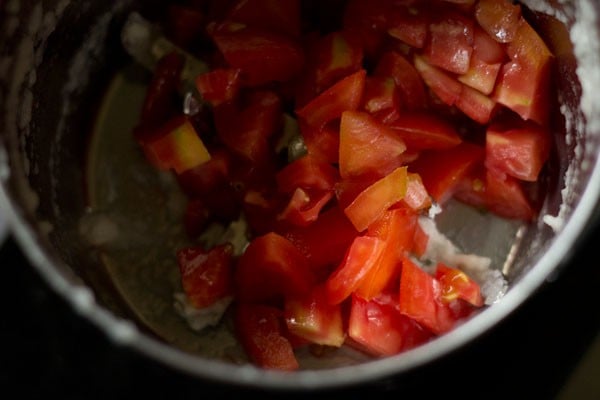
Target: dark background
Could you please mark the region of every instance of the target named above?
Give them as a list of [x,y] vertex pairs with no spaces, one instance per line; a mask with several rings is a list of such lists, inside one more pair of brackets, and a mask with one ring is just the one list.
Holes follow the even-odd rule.
[[[350,398],[405,398],[419,397],[501,399],[555,399],[600,332],[600,268],[596,248],[600,242],[600,229],[595,229],[587,236],[572,261],[553,281],[546,284],[526,303],[494,329],[479,339],[444,358],[408,374],[364,385],[337,390],[297,393],[269,392],[205,382],[171,369],[114,344],[93,325],[76,314],[64,300],[55,294],[26,260],[11,237],[0,248],[1,284],[0,299],[0,389],[6,393],[16,393],[21,398],[29,396],[71,398],[141,398],[150,396],[173,399],[218,397],[254,394],[267,398],[316,398],[320,395]],[[582,398],[599,399],[600,393],[588,393]]]

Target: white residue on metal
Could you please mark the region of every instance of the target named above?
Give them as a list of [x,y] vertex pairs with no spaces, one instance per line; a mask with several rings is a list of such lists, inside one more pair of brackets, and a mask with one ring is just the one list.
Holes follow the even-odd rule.
[[424,232],[428,235],[429,239],[425,253],[421,258],[422,261],[427,261],[435,263],[441,262],[451,267],[460,269],[479,284],[486,304],[492,304],[501,298],[507,291],[508,285],[502,273],[496,269],[492,268],[490,258],[472,254],[467,254],[460,252],[456,245],[449,239],[439,231],[433,219],[423,216],[419,218],[419,223]]
[[249,243],[248,236],[248,225],[243,215],[237,220],[232,222],[226,227],[218,223],[214,223],[208,226],[203,232],[198,239],[201,244],[206,248],[210,248],[227,242],[233,245],[233,254],[237,256],[242,255]]
[[[66,131],[69,118],[73,112],[77,112],[78,108],[77,100],[89,82],[91,69],[96,62],[102,55],[102,46],[105,41],[110,23],[114,15],[112,11],[106,13],[99,18],[97,23],[91,27],[87,36],[83,41],[83,45],[69,63],[68,78],[62,90],[62,103],[61,117],[58,123],[54,144],[51,148],[50,157],[50,170],[54,171],[61,158],[59,153],[61,146],[62,134]],[[60,215],[60,210],[56,201],[57,194],[55,191],[58,186],[57,177],[50,173],[53,191],[52,192],[52,204],[55,215]]]
[[566,121],[566,135],[565,142],[568,147],[574,145],[574,152],[569,159],[569,164],[564,177],[564,186],[561,192],[562,200],[557,215],[543,215],[541,220],[556,233],[562,230],[576,200],[575,198],[579,177],[587,170],[592,167],[590,160],[595,158],[595,154],[588,153],[596,150],[596,145],[583,146],[584,142],[592,140],[600,131],[600,105],[597,100],[597,91],[600,84],[600,52],[597,11],[593,1],[583,0],[576,2],[563,0],[559,2],[565,12],[561,12],[558,7],[552,7],[548,2],[536,1],[526,1],[526,5],[533,10],[553,16],[567,25],[573,20],[569,33],[577,63],[576,73],[580,81],[582,90],[579,109],[583,115],[583,118],[572,110],[562,101],[560,109]]
[[174,308],[179,315],[184,318],[190,328],[196,331],[200,331],[208,327],[213,327],[218,325],[227,309],[231,303],[233,299],[231,296],[225,297],[217,301],[211,305],[203,308],[196,308],[190,304],[184,292],[176,292],[174,295]]
[[124,48],[139,64],[152,71],[153,71],[159,59],[174,50],[185,57],[185,64],[182,73],[182,80],[192,82],[198,75],[209,71],[208,65],[186,51],[177,46],[172,42],[166,39],[160,29],[141,16],[139,13],[133,12],[129,16],[121,32],[121,40]]
[[95,214],[87,213],[79,220],[79,233],[90,245],[99,247],[107,245],[119,239],[119,228],[117,223],[106,214],[96,213]]

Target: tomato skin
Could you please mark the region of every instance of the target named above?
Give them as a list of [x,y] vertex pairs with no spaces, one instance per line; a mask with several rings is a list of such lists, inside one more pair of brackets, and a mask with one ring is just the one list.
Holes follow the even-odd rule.
[[307,190],[297,187],[295,191],[291,194],[290,199],[287,205],[278,215],[278,219],[299,226],[307,226],[315,222],[318,218],[322,210],[330,201],[335,196],[332,190],[325,191],[323,190]]
[[407,178],[407,188],[406,193],[401,202],[402,205],[409,209],[417,212],[427,210],[432,204],[432,200],[419,175],[415,173],[408,173]]
[[223,244],[215,247],[207,251],[202,247],[196,246],[183,248],[177,251],[177,258],[181,276],[182,285],[187,298],[192,306],[197,308],[201,308],[209,306],[218,300],[232,294],[233,292],[232,278],[233,258],[233,247],[229,244]]
[[551,67],[554,57],[542,39],[528,22],[521,17],[519,21],[515,38],[506,47],[506,51],[510,59],[502,68],[497,85],[493,94],[493,99],[514,111],[526,120],[532,120],[542,125],[548,124],[551,90],[550,92]]
[[329,268],[333,265],[337,265],[343,258],[345,253],[352,242],[359,234],[338,205],[334,205],[321,213],[316,221],[305,227],[286,227],[280,231],[281,235],[285,237],[289,240],[304,254],[313,270],[321,277],[330,272]]
[[504,218],[521,220],[527,222],[532,221],[535,215],[535,210],[523,187],[522,182],[506,174],[500,174],[489,170],[483,166],[479,166],[465,176],[457,186],[455,198],[469,205],[479,208],[485,209],[499,216]]
[[455,104],[459,98],[462,91],[462,84],[456,80],[445,71],[427,62],[423,56],[415,55],[414,60],[414,65],[426,84],[439,98],[442,102],[450,106]]
[[486,32],[497,41],[501,43],[506,43],[510,42],[517,36],[518,22],[521,15],[521,10],[519,5],[507,0],[481,0],[477,3],[474,15],[477,21]]
[[393,78],[389,77],[368,76],[366,80],[365,89],[362,102],[363,102],[362,108],[374,116],[386,116],[380,119],[385,123],[392,121],[397,118],[401,104],[399,93]]
[[240,303],[236,305],[234,321],[236,334],[247,355],[254,364],[262,368],[285,371],[294,371],[300,368],[294,353],[294,349],[285,334],[285,323],[282,319],[284,313],[279,309],[272,306],[260,304]]
[[325,293],[322,286],[317,286],[311,293],[304,297],[292,298],[287,298],[285,302],[284,313],[286,323],[289,331],[294,334],[309,341],[309,342],[328,346],[339,347],[343,345],[345,337],[341,305],[330,305],[325,296]]
[[348,343],[373,356],[378,357],[390,356],[413,348],[430,340],[434,336],[412,319],[400,313],[397,301],[388,294],[382,294],[369,301],[353,294],[349,321],[348,334],[353,343]]
[[430,23],[429,28],[429,40],[426,46],[424,53],[430,63],[447,71],[457,74],[463,74],[467,72],[469,68],[471,55],[473,51],[473,47],[474,25],[472,20],[466,17],[461,14],[448,11],[443,13]]
[[237,0],[231,7],[227,16],[230,20],[241,23],[294,37],[298,37],[301,32],[301,13],[300,0],[290,0],[283,2],[276,0]]
[[182,55],[176,52],[171,52],[160,59],[157,64],[150,83],[147,89],[142,107],[140,118],[141,124],[145,129],[140,128],[134,132],[137,140],[143,142],[147,131],[158,125],[162,125],[176,113],[175,100],[177,98],[181,75],[185,61]]
[[338,173],[337,169],[330,164],[310,154],[299,158],[288,164],[278,171],[276,177],[277,185],[279,190],[284,193],[291,193],[298,187],[306,189],[315,189],[325,191],[329,191],[333,189],[335,184],[339,179]]
[[330,275],[325,283],[325,287],[327,299],[330,304],[339,304],[351,295],[353,291],[359,287],[363,279],[371,269],[376,266],[385,248],[385,244],[383,240],[375,237],[365,236],[359,236],[354,239],[343,260],[332,274]]
[[235,104],[225,103],[214,109],[214,116],[217,133],[220,140],[235,154],[253,164],[263,165],[271,163],[275,156],[274,151],[269,143],[270,139],[281,127],[283,113],[281,99],[275,92],[267,90],[257,90],[248,93],[243,104],[239,106]]
[[550,133],[544,127],[532,122],[520,122],[507,128],[497,124],[488,127],[486,134],[486,155],[485,164],[487,168],[503,173],[525,181],[533,182],[537,181],[540,172],[549,156],[551,141]]
[[400,40],[412,47],[419,49],[424,47],[428,38],[430,16],[425,10],[414,7],[409,10],[408,7],[396,7],[392,12],[388,24],[388,34],[393,37]]
[[[211,158],[207,162],[176,175],[179,186],[192,203],[196,203],[196,210],[201,214],[195,213],[196,217],[201,216],[206,211],[209,220],[216,219],[223,221],[230,221],[238,218],[241,208],[241,204],[235,192],[230,183],[232,169],[234,161],[230,152],[221,148],[211,149]],[[192,226],[199,226],[198,222],[193,222],[194,216],[190,215]]]
[[322,128],[329,122],[340,118],[343,112],[350,110],[355,110],[359,108],[362,98],[364,90],[366,75],[366,70],[362,69],[342,79],[329,88],[298,110],[296,112],[297,116],[313,127]]
[[413,249],[415,230],[417,223],[417,215],[410,211],[399,208],[387,211],[384,216],[370,226],[366,235],[377,237],[384,241],[385,248],[375,267],[370,270],[362,280],[362,284],[354,291],[359,296],[364,299],[369,300],[377,296],[394,282],[399,274],[401,261],[404,256]]
[[504,47],[487,34],[482,28],[476,27],[474,33],[473,53],[471,59],[469,70],[458,77],[459,81],[481,92],[486,95],[490,95],[493,91],[501,68],[507,57]]
[[242,24],[227,23],[221,24],[211,24],[207,28],[211,37],[230,67],[240,69],[242,73],[242,82],[249,86],[259,86],[271,82],[285,82],[298,75],[304,66],[305,58],[303,50],[299,44],[288,36]]
[[225,102],[233,101],[237,96],[240,89],[240,76],[241,70],[237,69],[231,69],[219,68],[207,72],[196,77],[195,82],[199,92],[204,100],[208,102],[213,106],[217,106]]
[[374,76],[387,77],[392,77],[398,89],[403,108],[409,110],[417,110],[425,108],[428,103],[424,83],[418,71],[412,63],[402,55],[396,51],[390,50],[382,54],[378,61],[374,71]]
[[479,91],[467,85],[462,85],[460,95],[455,103],[456,107],[463,112],[474,121],[482,124],[486,124],[491,120],[498,108],[496,101],[489,96],[485,95]]
[[402,262],[402,268],[400,282],[398,306],[401,313],[413,319],[436,335],[440,335],[452,330],[455,326],[474,312],[476,308],[459,298],[446,301],[442,300],[442,284],[436,278],[420,268],[409,259],[405,257]]
[[509,176],[501,177],[492,172],[487,171],[486,176],[486,207],[495,214],[502,217],[512,219],[519,219],[528,222],[532,221],[536,214],[534,209],[524,190],[520,181]]
[[404,161],[402,154],[407,149],[404,142],[395,131],[379,122],[367,113],[360,111],[345,111],[342,115],[340,127],[339,166],[340,174],[343,179],[362,177],[367,177],[375,179],[381,178],[402,165]]
[[471,168],[484,161],[485,151],[483,147],[469,142],[462,142],[462,143],[448,150],[424,152],[417,160],[409,165],[410,170],[420,175],[424,184],[432,198],[441,205],[450,198],[454,193],[457,186],[461,179],[467,175]]
[[431,113],[421,112],[405,113],[389,125],[402,139],[410,150],[415,150],[434,149],[438,150],[451,148],[462,142],[462,138],[459,135],[455,127],[448,121]]
[[344,29],[353,32],[361,40],[363,48],[367,57],[374,57],[378,52],[382,46],[387,33],[388,23],[388,19],[392,9],[391,1],[383,0],[350,0],[344,9],[343,22]]
[[360,193],[344,210],[344,212],[359,232],[362,232],[384,214],[387,209],[396,203],[402,200],[406,193],[407,189],[407,167],[399,167],[383,178],[374,183]]
[[301,296],[307,294],[312,288],[315,283],[315,277],[307,262],[306,258],[289,240],[274,232],[270,232],[252,240],[238,261],[235,271],[234,278],[236,286],[236,293],[238,300],[246,302],[280,302],[285,296]]
[[354,35],[347,31],[341,30],[332,32],[318,39],[313,51],[314,63],[313,70],[310,71],[313,75],[315,94],[319,94],[341,79],[362,69],[363,59],[363,50]]
[[332,164],[337,164],[339,159],[339,129],[337,125],[333,123],[320,127],[312,127],[303,121],[299,121],[300,131],[309,154],[319,159]]
[[399,293],[399,307],[401,313],[411,318],[437,334],[446,329],[441,329],[438,324],[436,299],[439,297],[440,291],[439,283],[431,276],[407,258],[403,258],[402,265]]

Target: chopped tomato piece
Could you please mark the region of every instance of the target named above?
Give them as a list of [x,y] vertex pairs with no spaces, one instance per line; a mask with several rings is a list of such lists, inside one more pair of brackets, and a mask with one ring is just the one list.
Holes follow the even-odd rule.
[[257,366],[268,369],[287,371],[293,371],[299,369],[299,365],[290,342],[286,336],[285,321],[283,321],[283,313],[280,309],[270,306],[259,304],[239,303],[235,311],[235,327],[236,335],[249,358]]
[[461,14],[449,11],[441,13],[429,26],[429,40],[425,48],[425,55],[429,63],[450,72],[458,74],[464,74],[469,70],[471,55],[473,51],[474,33],[474,24],[472,20]]
[[504,173],[501,177],[497,172],[488,171],[485,167],[481,166],[465,176],[456,189],[455,197],[459,200],[474,207],[486,209],[491,212],[501,217],[526,221],[531,221],[534,216],[534,209],[523,187],[522,182]]
[[419,211],[428,209],[432,204],[431,196],[430,196],[421,179],[420,175],[413,173],[407,173],[407,190],[405,195],[401,201],[402,204],[414,211]]
[[313,343],[329,346],[338,347],[343,345],[345,337],[341,306],[338,304],[331,304],[327,301],[323,286],[318,286],[306,296],[297,298],[288,298],[285,302],[285,312],[284,314],[288,329],[292,333]]
[[366,75],[366,70],[362,69],[342,79],[329,88],[298,110],[297,109],[296,114],[311,126],[321,128],[331,121],[340,118],[344,111],[355,110],[360,106],[364,90]]
[[195,82],[199,92],[204,100],[215,106],[225,102],[231,101],[236,98],[240,88],[240,69],[214,69],[214,70],[201,74],[196,78]]
[[421,56],[414,56],[414,63],[415,67],[420,74],[426,84],[438,97],[442,102],[448,105],[454,105],[459,98],[462,91],[462,84],[440,68],[430,64]]
[[[184,57],[180,54],[176,52],[171,52],[161,58],[158,62],[149,85],[147,89],[141,111],[140,120],[143,127],[151,128],[164,123],[175,114],[176,110],[175,101],[178,96],[178,90],[185,61]],[[136,131],[137,140],[142,141],[148,129],[140,129]]]
[[486,174],[486,205],[489,210],[499,216],[511,219],[519,219],[525,221],[531,221],[535,215],[535,211],[532,206],[531,202],[528,198],[520,181],[510,176],[500,177],[496,174],[489,171]]
[[412,251],[417,257],[421,258],[425,253],[427,249],[429,242],[429,237],[427,233],[423,229],[419,223],[417,223],[415,229],[415,234],[413,240],[414,242]]
[[184,215],[184,227],[187,235],[191,238],[195,238],[201,234],[207,226],[211,218],[211,213],[209,208],[202,199],[190,199],[187,204]]
[[142,147],[147,158],[156,168],[164,170],[174,170],[178,175],[193,168],[197,167],[210,160],[210,155],[202,140],[187,117],[183,116],[176,116],[163,125],[155,132],[151,138],[146,138],[143,143]]
[[315,45],[314,54],[315,63],[314,72],[314,79],[315,89],[317,94],[328,88],[333,84],[343,78],[362,69],[363,55],[363,50],[353,34],[346,31],[334,31],[320,38]]
[[318,218],[322,210],[330,201],[334,196],[333,190],[323,191],[325,190],[305,190],[299,187],[293,192],[287,205],[282,212],[278,214],[278,219],[300,226],[306,226],[315,222]]
[[338,304],[342,302],[352,294],[360,285],[365,276],[376,266],[385,249],[385,245],[384,241],[378,238],[370,236],[359,236],[354,239],[343,260],[335,270],[330,275],[325,283],[325,288],[328,301],[331,304]]
[[275,156],[274,151],[268,140],[281,128],[283,111],[280,97],[274,92],[266,90],[248,92],[247,98],[243,105],[239,107],[235,104],[222,104],[214,109],[214,116],[217,133],[219,137],[228,148],[237,155],[254,164],[268,164]]
[[443,301],[448,303],[459,298],[464,300],[475,306],[481,307],[484,304],[479,285],[465,274],[464,272],[456,268],[452,268],[446,265],[440,263],[436,266],[435,277],[440,283],[441,289],[441,297]]
[[300,0],[289,0],[285,1],[273,0],[236,0],[231,7],[228,15],[228,19],[245,24],[294,37],[298,37],[301,32],[301,13]]
[[439,327],[437,316],[437,305],[436,300],[440,294],[440,290],[439,283],[430,275],[407,258],[403,258],[402,264],[399,293],[399,307],[401,313],[411,318],[436,333],[444,332],[451,327]]
[[507,45],[506,50],[510,60],[503,67],[500,73],[499,80],[493,98],[499,103],[504,105],[517,113],[524,119],[530,119],[543,125],[547,124],[550,104],[550,72],[553,56],[543,40],[526,20],[521,17],[515,38]]
[[485,164],[487,168],[510,175],[519,179],[532,182],[536,181],[542,168],[549,157],[551,142],[551,137],[547,129],[533,122],[520,122],[503,128],[501,124],[494,124],[487,129],[486,136],[486,155]]
[[240,69],[242,73],[242,82],[250,86],[257,86],[271,82],[285,82],[298,75],[301,71],[304,65],[305,58],[303,50],[297,42],[288,36],[266,30],[237,23],[225,23],[218,25],[213,24],[209,26],[209,34],[217,46],[230,67]]
[[398,52],[392,50],[384,53],[379,59],[374,71],[374,76],[389,77],[393,78],[399,91],[403,107],[409,110],[417,110],[425,108],[427,104],[427,98],[423,79],[414,65]]
[[425,12],[423,9],[411,6],[405,7],[396,7],[391,12],[388,24],[388,34],[415,48],[421,49],[425,46],[428,35],[430,17],[429,13]]
[[369,76],[366,81],[365,90],[363,98],[363,109],[382,121],[383,123],[387,123],[396,119],[399,115],[398,111],[401,106],[401,102],[396,84],[392,77],[387,77]]
[[437,335],[450,331],[454,326],[473,312],[475,308],[469,304],[458,298],[446,303],[442,298],[442,287],[440,282],[434,277],[419,267],[408,258],[403,258],[399,294],[399,309],[401,313],[411,318]]
[[468,174],[469,170],[479,163],[483,162],[485,154],[485,149],[481,146],[473,144],[469,142],[462,142],[462,143],[448,150],[423,152],[419,158],[409,165],[410,170],[420,175],[424,184],[432,198],[438,203],[442,204],[452,196],[458,184],[462,178]]
[[182,48],[185,48],[192,45],[194,41],[198,41],[203,35],[205,26],[206,18],[204,13],[195,8],[178,4],[169,4],[167,12],[167,25],[166,32],[168,37],[176,44]]
[[306,257],[313,270],[327,273],[330,266],[338,264],[342,259],[346,251],[358,233],[341,209],[336,204],[321,213],[318,219],[313,223],[306,227],[288,227],[280,233],[293,243]]
[[309,266],[306,258],[289,240],[278,234],[271,232],[253,239],[238,261],[234,276],[235,280],[237,297],[242,301],[251,302],[280,301],[287,296],[301,296],[309,293],[315,282],[315,277]]
[[359,111],[345,111],[342,115],[340,129],[339,169],[342,179],[363,176],[378,178],[384,176],[404,163],[402,155],[406,149],[405,143],[395,131],[376,120],[367,113]]
[[330,164],[310,154],[308,154],[293,161],[278,171],[276,177],[278,189],[285,193],[291,193],[299,187],[306,189],[316,189],[324,191],[328,191],[333,189],[335,184],[339,179],[337,169]]
[[431,113],[417,112],[403,114],[389,125],[402,139],[410,150],[439,149],[447,149],[458,145],[462,140],[453,124],[446,120]]
[[238,217],[240,210],[240,203],[233,188],[230,184],[231,172],[233,162],[232,157],[230,152],[221,148],[215,148],[211,153],[211,158],[207,162],[176,175],[177,180],[182,191],[192,200],[197,201],[197,206],[203,205],[196,211],[201,211],[203,207],[208,214],[211,220],[213,216],[224,221],[231,221]]
[[363,231],[384,214],[387,209],[404,198],[406,194],[407,188],[407,167],[400,167],[395,170],[383,178],[379,180],[364,190],[355,198],[353,202],[343,210],[358,231]]
[[495,87],[496,81],[502,65],[501,63],[489,64],[473,56],[469,70],[465,73],[459,76],[458,80],[464,84],[472,88],[477,90],[483,94],[488,95],[492,93]]
[[300,131],[308,153],[315,157],[332,164],[337,164],[339,159],[339,129],[338,124],[328,124],[322,127],[313,127],[302,121],[299,121]]
[[387,35],[388,21],[392,8],[392,3],[387,0],[351,0],[345,5],[343,17],[343,28],[352,32],[361,40],[363,48],[367,57],[375,57],[382,46]]
[[497,110],[497,106],[496,101],[477,90],[465,85],[462,85],[460,96],[455,103],[456,107],[473,120],[481,124],[487,124],[492,118]]
[[497,41],[501,43],[507,43],[512,41],[517,35],[518,25],[521,14],[520,5],[516,4],[510,0],[481,0],[477,2],[475,13],[475,17],[477,21],[486,32]]
[[348,333],[349,337],[352,341],[351,345],[375,357],[390,356],[415,347],[430,340],[434,336],[412,319],[400,313],[397,301],[387,294],[383,294],[369,301],[353,294],[349,320]]
[[181,276],[182,286],[188,300],[193,307],[199,308],[203,308],[211,305],[224,297],[232,295],[233,291],[232,273],[233,265],[233,247],[229,244],[225,244],[214,247],[207,251],[203,247],[196,246],[183,248],[177,251],[177,258]]
[[400,208],[387,211],[384,216],[369,227],[367,235],[377,237],[384,241],[385,247],[382,255],[378,261],[376,266],[369,271],[363,279],[361,284],[355,291],[356,294],[365,299],[370,300],[378,295],[395,281],[399,274],[401,260],[406,253],[410,252],[413,246],[413,241],[417,220],[417,216],[412,212]]

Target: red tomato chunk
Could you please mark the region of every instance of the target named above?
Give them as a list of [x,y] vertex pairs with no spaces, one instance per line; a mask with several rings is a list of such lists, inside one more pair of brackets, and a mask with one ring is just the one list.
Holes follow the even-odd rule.
[[[207,63],[209,70],[193,79],[203,110],[195,115],[183,116],[181,87],[185,57],[175,52],[161,59],[150,82],[134,137],[151,165],[173,173],[189,201],[182,223],[193,243],[212,221],[227,225],[243,216],[248,226],[248,244],[241,254],[234,254],[231,243],[203,249],[199,244],[176,250],[183,290],[193,308],[208,307],[227,296],[233,299],[233,326],[250,362],[262,368],[292,371],[302,367],[294,352],[301,346],[338,348],[347,345],[374,357],[390,356],[413,348],[444,334],[486,305],[479,283],[455,266],[437,263],[428,271],[417,262],[427,251],[428,237],[417,221],[432,207],[454,199],[500,216],[529,223],[537,218],[539,199],[531,188],[543,181],[554,144],[548,121],[555,99],[551,85],[554,56],[519,4],[508,0],[432,1],[350,0],[343,2],[306,3],[300,0],[181,1],[167,7],[165,31],[170,39]],[[292,143],[301,143],[300,151],[292,152]]]

